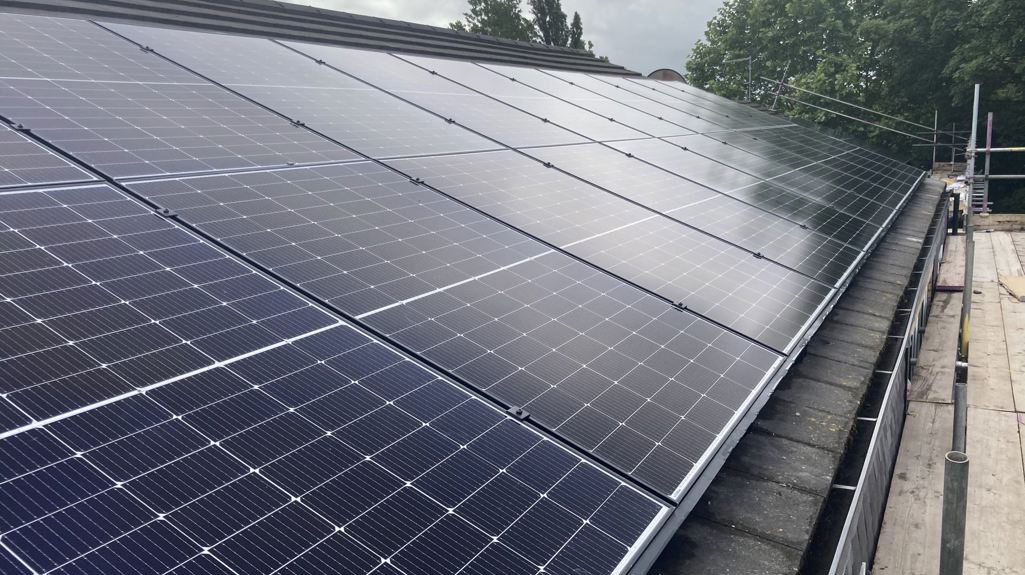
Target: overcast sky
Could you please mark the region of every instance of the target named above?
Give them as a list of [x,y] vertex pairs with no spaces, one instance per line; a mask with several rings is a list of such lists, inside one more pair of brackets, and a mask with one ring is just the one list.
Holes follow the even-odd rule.
[[[581,13],[584,27],[584,38],[594,43],[596,53],[608,56],[612,62],[646,74],[657,68],[669,67],[680,71],[693,45],[703,34],[707,22],[713,15],[724,0],[562,0],[563,8],[571,19],[574,11]],[[467,0],[289,0],[295,2],[354,13],[443,26],[461,17],[467,9]],[[524,1],[524,13],[529,16],[529,12]]]

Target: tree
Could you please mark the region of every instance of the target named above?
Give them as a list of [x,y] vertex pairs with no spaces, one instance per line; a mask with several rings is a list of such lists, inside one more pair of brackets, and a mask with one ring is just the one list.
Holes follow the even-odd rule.
[[570,36],[569,47],[574,49],[581,50],[585,50],[585,44],[582,37],[583,33],[582,20],[578,12],[574,12],[569,34]]
[[[686,65],[688,82],[733,99],[741,97],[746,87],[746,65],[725,61],[754,57],[755,98],[766,104],[773,100],[777,83],[757,81],[760,76],[786,79],[786,83],[925,125],[932,125],[934,109],[939,112],[939,126],[967,126],[971,117],[972,84],[983,83],[982,117],[991,110],[996,118],[995,145],[1018,145],[1025,133],[1025,12],[1023,0],[728,0],[709,23],[704,38],[696,44]],[[858,123],[794,101],[781,100],[777,107],[789,114],[846,132],[903,157],[912,156],[911,138],[874,126]],[[904,131],[915,131],[914,127],[832,102],[789,88],[783,94],[820,106],[835,109]],[[997,208],[1025,207],[1025,191],[1017,191],[1020,185],[994,182],[990,191]],[[993,156],[994,173],[1025,173],[1025,157],[1008,154]],[[913,147],[913,154],[926,165],[933,154],[930,147]]]
[[533,18],[533,23],[536,27],[541,40],[546,44],[564,47],[570,42],[570,32],[567,22],[567,17],[561,6],[561,0],[530,0],[529,2]]
[[522,15],[519,0],[469,0],[469,12],[464,13],[465,24],[461,21],[454,22],[449,25],[451,29],[489,35],[509,39],[525,41],[531,41],[535,39],[535,32],[533,23]]

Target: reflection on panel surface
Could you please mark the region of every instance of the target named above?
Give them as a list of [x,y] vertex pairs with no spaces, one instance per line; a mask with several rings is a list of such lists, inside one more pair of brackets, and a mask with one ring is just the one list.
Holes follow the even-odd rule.
[[371,157],[385,157],[493,149],[498,145],[368,85],[340,73],[269,40],[122,25],[109,25],[135,42],[149,46],[161,54],[278,112]]
[[149,52],[145,52],[89,22],[25,16],[5,15],[0,24],[6,42],[17,43],[6,55],[17,60],[8,63],[0,81],[0,108],[5,116],[95,168],[114,178],[346,160],[356,157],[352,153],[273,114],[219,88]]
[[732,245],[672,220],[511,151],[481,154],[407,159],[390,162],[393,166],[470,205],[677,303],[681,304],[776,349],[786,350],[831,291],[827,286]]
[[728,427],[734,413],[754,396],[779,356],[571,258],[431,190],[370,162],[343,165],[137,183],[131,188],[321,300],[360,318],[397,342],[508,405],[526,409],[531,419],[668,495],[679,493],[694,467]]

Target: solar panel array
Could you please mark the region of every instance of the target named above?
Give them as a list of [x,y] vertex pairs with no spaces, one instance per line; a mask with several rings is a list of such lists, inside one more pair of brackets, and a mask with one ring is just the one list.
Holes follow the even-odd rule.
[[692,488],[832,303],[918,182],[920,172],[869,151],[681,84],[435,59],[253,38],[7,14],[0,15],[0,306],[0,569],[5,573],[374,573],[378,574],[623,573],[630,570]]

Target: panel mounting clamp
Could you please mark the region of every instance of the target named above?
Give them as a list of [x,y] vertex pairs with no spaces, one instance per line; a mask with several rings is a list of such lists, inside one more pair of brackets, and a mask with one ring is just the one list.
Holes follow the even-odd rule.
[[169,208],[160,208],[155,211],[156,214],[162,217],[169,218],[177,217],[177,213]]
[[507,411],[511,415],[519,420],[524,420],[529,417],[529,413],[521,407],[515,406],[510,406]]

